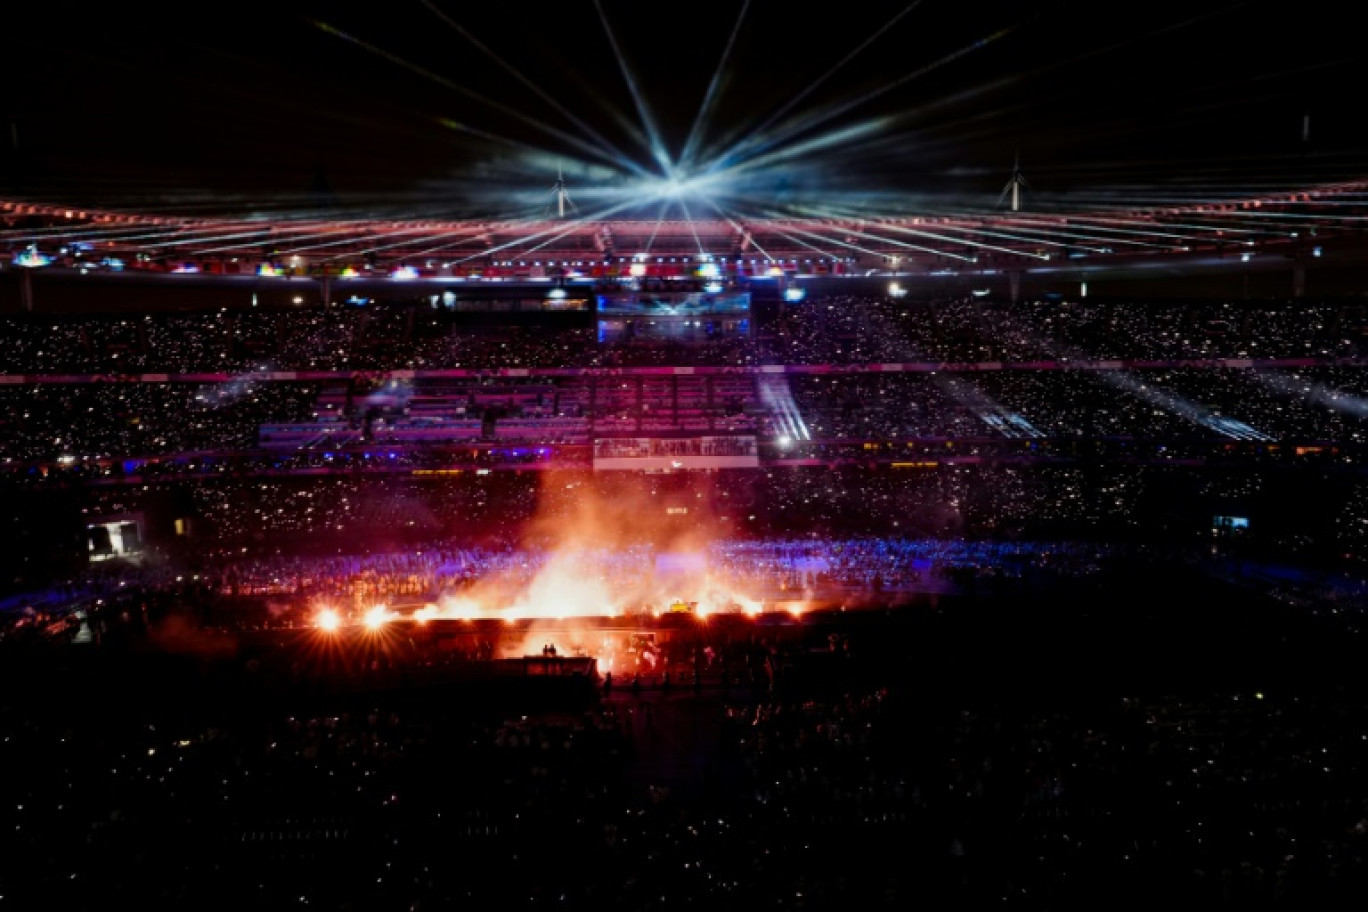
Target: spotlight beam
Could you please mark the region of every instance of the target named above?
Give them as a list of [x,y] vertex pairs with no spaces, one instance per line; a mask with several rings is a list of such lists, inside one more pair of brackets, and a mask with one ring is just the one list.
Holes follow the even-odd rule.
[[[834,230],[840,230],[843,234],[878,241],[904,249],[911,249],[940,256],[946,256],[966,262],[973,261],[970,257],[955,253],[899,241],[851,228],[842,227]],[[790,225],[787,229],[817,240],[832,243],[878,257],[888,257],[887,253],[865,248],[850,242],[827,237],[816,232]]]
[[453,82],[380,47],[374,45],[321,21],[316,21],[315,25],[326,33],[353,44],[362,49],[433,82],[516,119],[591,155],[612,164],[622,164],[612,152],[520,112],[516,108],[506,107],[491,99],[462,85]]
[[857,98],[799,119],[769,135],[756,134],[713,157],[715,161],[727,165],[756,151],[764,151],[778,146],[869,102],[906,83],[926,75],[980,49],[1012,32],[1018,26],[1010,26],[971,43]]
[[643,252],[649,253],[653,246],[654,242],[659,230],[663,223],[668,208],[666,204],[661,209],[649,235]]
[[[963,233],[1002,238],[1010,240],[1038,243],[1059,247],[1073,247],[1095,253],[1105,253],[1106,249],[1089,247],[1085,245],[1072,245],[1067,242],[1053,239],[1049,237],[1035,237],[990,230],[986,228],[946,224],[942,226],[943,230],[958,231]],[[888,226],[896,230],[903,230],[897,226]],[[1076,237],[1083,237],[1078,235],[1069,235]]]
[[[724,167],[752,151],[762,151],[782,144],[794,137],[870,101],[903,84],[924,75],[997,40],[1018,29],[1029,20],[1023,21],[1004,28],[875,90],[846,103],[789,124],[769,135],[756,131],[748,138],[736,143],[713,158]],[[1015,78],[999,80],[976,88],[955,97],[967,97],[1007,86],[1020,80]],[[1196,17],[1158,32],[1159,34],[1197,22],[1216,14],[1212,13]],[[1086,59],[1106,52],[1106,48],[1098,48],[1075,59]],[[1036,73],[1048,72],[1063,65],[1060,61],[1037,69]],[[946,104],[946,100],[942,99],[934,104],[925,106],[922,110]]]
[[654,121],[617,41],[615,35],[599,0],[594,0],[594,6],[617,61],[649,140],[649,151],[667,176],[672,176],[672,167]]
[[[327,237],[334,237],[340,232],[353,233],[355,229],[334,228],[330,230],[306,234],[291,238],[291,242],[295,242]],[[203,249],[196,252],[205,254],[230,252],[237,250],[243,250],[243,244]],[[295,247],[285,253],[292,254],[299,250],[311,249],[307,247]]]
[[1065,238],[1164,250],[1171,249],[1172,245],[1142,241],[1126,238],[1103,235],[1096,235],[1045,227],[1037,228],[1033,224],[1029,226],[1018,229],[1033,234],[1042,236],[1038,238],[1026,236],[1024,240],[1037,240],[1042,243],[1048,243],[1064,246],[1082,247],[1064,242],[1046,240],[1049,238]]
[[[358,252],[364,256],[386,250],[402,247],[412,243],[411,239],[362,249]],[[447,232],[424,236],[419,240],[432,240],[463,235],[474,237],[480,232],[471,235],[471,229],[464,228]],[[445,249],[447,245],[441,245],[421,251],[416,251],[408,255],[415,258],[423,256],[435,251]],[[325,258],[324,262],[350,258],[356,254],[340,254]]]
[[[259,237],[269,241],[273,233],[270,228],[244,232],[239,232],[217,235],[211,235],[201,238],[183,238],[157,243],[158,248],[177,247],[202,243],[213,243],[221,241],[236,240],[246,238]],[[229,249],[240,249],[244,244]]]
[[817,152],[823,152],[867,138],[884,127],[883,121],[868,121],[850,125],[834,131],[814,136],[793,145],[772,149],[754,157],[723,166],[714,166],[703,171],[703,180],[731,179],[767,170],[798,158],[802,158]]
[[[705,197],[704,202],[715,211],[739,234],[744,236],[747,233],[745,227],[730,214],[724,210],[713,200]],[[751,243],[764,256],[767,261],[773,259],[752,236]]]
[[581,130],[591,140],[596,143],[605,151],[611,153],[616,161],[631,168],[639,173],[646,173],[639,166],[620,151],[608,140],[515,68],[504,60],[464,27],[444,13],[428,0],[418,0],[421,4],[511,75]]
[[415,226],[406,226],[389,231],[372,234],[365,232],[358,232],[353,236],[330,242],[293,247],[283,252],[283,255],[293,255],[305,252],[331,248],[361,242],[367,237],[380,238],[394,237],[403,234],[418,234],[428,229]]
[[[976,248],[1011,254],[1029,256],[1048,261],[1049,256],[975,241],[967,238],[959,238],[934,232],[892,224],[879,224],[880,229],[898,232],[920,237],[967,244]],[[876,235],[867,235],[873,237]]]
[[921,3],[921,0],[914,0],[839,61],[822,75],[808,84],[805,88],[774,112],[752,132],[762,134],[800,102],[830,78],[834,74],[878,39]]
[[1242,422],[1227,419],[1184,397],[1144,382],[1124,370],[1096,372],[1105,382],[1193,423],[1232,439],[1272,440],[1270,436]]
[[699,236],[693,219],[683,199],[679,199],[678,202],[695,241],[699,254],[705,254],[706,250]]
[[[829,250],[817,247],[816,245],[802,238],[790,234],[781,230],[776,230],[776,233],[794,243],[827,257],[835,259],[842,259],[841,255]],[[762,250],[757,243],[756,248],[762,252],[767,260],[774,260],[775,258]]]
[[1358,419],[1368,418],[1368,399],[1321,382],[1302,378],[1295,374],[1289,376],[1256,372],[1255,376],[1263,384],[1285,396],[1295,399],[1303,399],[1341,414],[1350,415]]
[[581,229],[583,225],[604,220],[620,211],[639,205],[639,200],[632,199],[588,214],[581,218],[569,220],[569,227],[557,233],[567,222],[557,222],[554,228],[543,231],[532,232],[525,236],[481,251],[466,257],[455,260],[456,263],[461,263],[496,252],[509,249],[532,240],[552,235],[551,240],[557,240],[572,234]]
[[[1048,260],[1050,256],[970,240],[902,226],[882,224],[878,226],[882,230],[891,230],[920,237],[966,244],[978,248]],[[952,257],[972,263],[975,258],[967,256],[906,243],[895,239],[845,226],[841,226],[838,230],[870,239],[880,240],[899,246]]]
[[[16,228],[12,229],[0,229],[0,235],[13,243],[30,243],[67,238],[78,240],[88,238],[93,240],[108,239],[120,239],[131,235],[137,237],[137,232],[145,231],[151,226],[147,222],[134,225],[126,225],[115,227],[92,227],[87,224],[39,229]],[[184,229],[177,226],[164,233],[173,233]],[[215,230],[210,228],[198,230]]]
[[69,243],[81,243],[88,242],[146,240],[165,238],[183,238],[191,234],[209,234],[225,230],[228,225],[223,223],[199,225],[191,223],[164,226],[159,230],[149,231],[150,225],[130,226],[120,229],[117,235],[112,233],[96,235],[93,231],[65,228],[60,233],[43,236],[29,235],[11,239],[12,243],[32,243],[51,240],[65,240]]
[[750,6],[750,0],[743,0],[742,6],[717,66],[714,70],[703,100],[692,124],[680,158],[681,165],[685,171],[691,170],[694,163],[694,157],[701,134],[703,122],[710,113],[721,82],[721,76],[731,55],[735,42]]
[[[1154,238],[1167,238],[1187,242],[1196,241],[1200,239],[1190,235],[1153,229],[1123,228],[1112,227],[1085,222],[1081,227],[1100,232]],[[1134,226],[1152,224],[1138,219],[1131,219],[1095,217],[1089,217],[1091,221],[1111,222]],[[1030,218],[1013,218],[1006,219],[1011,222],[1023,222],[1031,226],[1041,225],[1043,230],[1051,230],[1050,223]],[[1134,241],[1130,243],[1141,243],[1145,246],[1165,248],[1173,245]],[[1095,240],[1105,240],[1105,237],[1094,237]],[[1124,239],[1118,238],[1116,242],[1121,243]]]

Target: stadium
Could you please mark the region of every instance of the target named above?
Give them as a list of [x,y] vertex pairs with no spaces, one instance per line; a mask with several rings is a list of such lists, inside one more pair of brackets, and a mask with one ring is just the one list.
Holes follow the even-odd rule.
[[[0,664],[8,826],[0,897],[21,907],[414,909],[493,904],[805,908],[1135,908],[1183,898],[1222,908],[1348,908],[1368,874],[1368,733],[1360,662],[1367,548],[1368,143],[1314,146],[1302,79],[1216,81],[1219,60],[1182,56],[1169,103],[1187,129],[1226,91],[1292,117],[1294,142],[1261,146],[1250,117],[1210,125],[1209,149],[1112,149],[1091,183],[1040,192],[1160,106],[1123,65],[1089,126],[1065,129],[1064,100],[1097,99],[1076,77],[1002,50],[1036,21],[988,26],[941,11],[939,45],[913,45],[914,7],[831,26],[844,58],[790,23],[778,43],[748,2],[689,39],[723,62],[691,77],[681,51],[633,52],[632,15],[610,3],[558,21],[574,50],[568,72],[597,89],[568,107],[549,45],[426,1],[408,14],[461,39],[470,56],[436,65],[437,39],[323,13],[257,45],[240,29],[193,39],[163,23],[127,34],[130,49],[164,34],[236,55],[307,46],[319,72],[341,52],[358,55],[337,91],[393,92],[426,113],[439,92],[461,95],[471,110],[414,123],[401,111],[363,122],[388,137],[460,134],[441,173],[400,194],[383,182],[432,153],[341,150],[341,178],[385,171],[364,191],[240,194],[262,139],[155,152],[168,126],[137,116],[121,138],[146,162],[122,165],[119,148],[33,157],[18,127],[57,139],[70,126],[57,114],[15,114],[0,170],[0,554]],[[745,129],[725,131],[725,89],[780,45],[808,48],[780,103],[747,98]],[[1041,118],[1055,164],[968,167],[1023,119]],[[1142,55],[1230,20],[1155,16],[1144,36],[1115,40]],[[198,166],[214,192],[143,186],[161,160]],[[321,113],[311,129],[362,122],[352,107],[330,107],[301,69],[288,82]],[[548,105],[536,116],[497,95],[492,71]],[[1047,58],[1075,75],[1093,55],[1052,43]],[[257,104],[245,119],[273,141],[290,127]],[[696,93],[697,119],[673,124],[663,99]],[[277,85],[245,74],[234,92],[277,103]],[[891,35],[921,62],[866,60]],[[992,68],[942,77],[978,53]],[[1034,13],[1058,25],[1068,4],[1044,4]]]

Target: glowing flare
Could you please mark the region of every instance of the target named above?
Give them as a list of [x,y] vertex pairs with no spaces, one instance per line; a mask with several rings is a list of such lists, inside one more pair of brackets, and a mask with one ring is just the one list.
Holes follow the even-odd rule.
[[366,627],[371,630],[377,630],[383,627],[392,617],[387,607],[383,605],[377,605],[366,612],[363,621]]

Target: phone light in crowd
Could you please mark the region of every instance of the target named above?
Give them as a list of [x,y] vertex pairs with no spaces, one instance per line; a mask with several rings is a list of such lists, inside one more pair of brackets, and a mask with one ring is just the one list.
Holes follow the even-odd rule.
[[805,289],[796,286],[792,286],[785,289],[784,294],[785,301],[792,302],[801,302],[805,297]]
[[341,620],[340,616],[336,610],[329,608],[325,608],[320,610],[316,618],[316,624],[319,629],[324,631],[331,632],[338,630],[341,624]]
[[410,266],[398,266],[391,273],[391,279],[402,281],[417,279],[419,276],[418,270],[414,267]]

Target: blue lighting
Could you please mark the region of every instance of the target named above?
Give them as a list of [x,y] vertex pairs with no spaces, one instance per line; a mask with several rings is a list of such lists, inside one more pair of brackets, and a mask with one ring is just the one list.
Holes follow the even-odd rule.
[[49,265],[52,261],[52,257],[37,251],[35,247],[30,247],[13,260],[16,265],[30,268],[34,268]]

